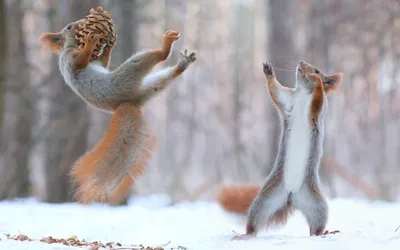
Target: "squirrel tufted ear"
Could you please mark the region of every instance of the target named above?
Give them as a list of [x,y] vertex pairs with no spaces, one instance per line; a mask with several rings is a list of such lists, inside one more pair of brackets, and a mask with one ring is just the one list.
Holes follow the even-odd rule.
[[63,45],[63,41],[61,33],[45,33],[40,36],[40,42],[43,48],[49,49],[53,52],[57,54],[59,53]]
[[340,72],[335,74],[326,76],[324,83],[324,90],[326,94],[329,94],[336,91],[339,87],[341,83],[343,75],[344,74]]

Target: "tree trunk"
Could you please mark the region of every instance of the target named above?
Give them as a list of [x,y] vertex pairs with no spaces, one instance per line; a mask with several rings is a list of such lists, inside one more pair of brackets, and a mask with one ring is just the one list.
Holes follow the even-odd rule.
[[[319,67],[328,74],[330,73],[331,60],[330,55],[330,50],[334,38],[335,38],[333,26],[333,19],[335,11],[334,7],[329,0],[325,0],[321,1],[317,0],[313,0],[310,4],[310,10],[308,16],[308,22],[310,26],[309,36],[307,39],[307,45],[304,56],[305,60]],[[336,124],[337,124],[335,114],[335,96],[328,96],[329,100],[329,112],[327,112],[325,119],[324,155],[331,158],[335,158],[336,150],[336,144],[335,131],[337,131]],[[328,186],[331,191],[331,196],[336,196],[336,191],[334,185],[334,172],[328,170],[326,164],[321,164],[319,174],[320,174],[322,183]]]
[[254,66],[253,63],[253,29],[253,17],[252,6],[248,3],[238,2],[233,4],[234,17],[234,21],[231,29],[232,41],[234,41],[233,55],[231,60],[233,68],[232,74],[233,88],[233,122],[231,132],[232,130],[233,146],[233,153],[235,160],[235,168],[237,173],[242,181],[249,181],[249,167],[252,165],[246,159],[245,145],[242,139],[242,131],[246,133],[247,123],[242,116],[247,112],[246,107],[246,93],[250,91],[250,86],[252,79],[251,73]]
[[[6,58],[6,52],[7,40],[6,27],[5,8],[5,4],[4,0],[0,0],[0,37],[2,37],[2,39],[0,39],[0,148],[2,148],[3,144],[3,139],[2,135],[4,124],[3,125],[4,118],[3,120],[4,114],[4,98],[5,94],[4,93],[5,71],[5,67],[4,63]],[[2,150],[0,153],[0,157],[3,152]]]
[[[28,162],[32,137],[31,130],[31,124],[33,117],[33,110],[32,110],[30,81],[26,55],[26,48],[24,43],[23,24],[23,10],[20,1],[11,1],[6,12],[11,14],[7,16],[7,24],[9,33],[0,39],[4,41],[6,36],[10,38],[7,48],[7,61],[6,96],[5,101],[7,126],[4,129],[5,134],[3,136],[5,143],[3,143],[3,155],[2,164],[0,167],[0,199],[28,196],[30,186],[28,166]],[[2,0],[1,5],[4,11],[4,3]],[[4,13],[1,13],[1,17],[4,17]]]
[[[283,68],[288,66],[282,63],[285,58],[296,58],[296,53],[295,53],[293,37],[295,24],[296,3],[289,1],[279,1],[271,0],[265,2],[269,11],[267,22],[267,28],[269,25],[271,29],[266,32],[267,38],[269,41],[269,45],[267,59],[273,66]],[[273,165],[277,151],[277,147],[276,147],[280,132],[278,125],[280,123],[276,122],[274,128],[269,132],[270,136],[270,144],[266,169],[267,172],[263,174],[269,173]],[[281,84],[287,87],[293,87],[294,80],[293,71],[282,71],[276,70],[277,79],[279,80]],[[270,126],[273,126],[270,120],[275,119],[277,117],[275,109],[267,109],[269,113],[267,116]]]
[[116,32],[120,37],[117,41],[115,49],[113,50],[112,59],[112,65],[118,66],[134,53],[137,52],[137,33],[138,27],[136,17],[135,19],[136,14],[135,7],[138,1],[126,0],[122,0],[117,2],[112,3],[112,16],[118,18],[114,18]]
[[[181,93],[185,92],[187,86],[183,86],[181,77],[174,80],[174,84],[170,86],[167,91],[166,104],[167,110],[164,147],[164,151],[162,156],[165,160],[165,168],[171,173],[168,187],[168,191],[172,194],[176,194],[177,190],[183,190],[182,176],[183,176],[185,167],[190,166],[191,154],[189,150],[193,144],[187,140],[191,135],[186,134],[188,131],[184,124],[186,121],[186,114],[182,112],[182,108],[180,108],[183,102],[184,95]],[[165,0],[165,25],[164,32],[171,30],[179,31],[181,37],[174,45],[169,58],[165,64],[169,66],[176,64],[179,59],[179,54],[182,49],[182,47],[185,31],[184,32],[188,1],[180,0]]]

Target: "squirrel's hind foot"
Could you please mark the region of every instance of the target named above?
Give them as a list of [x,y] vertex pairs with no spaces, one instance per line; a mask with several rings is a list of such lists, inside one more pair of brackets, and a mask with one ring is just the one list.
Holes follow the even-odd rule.
[[340,231],[339,230],[335,230],[331,231],[326,230],[323,235],[334,234],[340,233]]
[[324,236],[330,234],[336,234],[341,232],[339,230],[335,230],[329,231],[330,230],[327,230],[323,231],[318,231],[311,235],[320,236]]
[[239,234],[234,236],[233,236],[231,240],[233,241],[240,240],[244,240],[246,241],[256,237],[254,234]]

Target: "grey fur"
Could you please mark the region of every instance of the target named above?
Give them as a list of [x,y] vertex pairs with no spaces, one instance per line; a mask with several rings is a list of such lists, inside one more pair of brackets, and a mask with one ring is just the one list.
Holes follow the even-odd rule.
[[[278,151],[273,168],[266,181],[250,207],[248,213],[248,217],[247,224],[252,226],[256,233],[260,228],[266,224],[273,214],[281,208],[288,203],[288,199],[289,193],[284,190],[282,178],[283,174],[283,169],[285,161],[287,140],[289,132],[288,125],[288,121],[281,121],[281,134],[279,140],[278,147]],[[270,186],[273,186],[273,182],[275,178],[279,178],[279,174],[281,179],[279,184],[275,186],[270,190],[268,190]]]
[[[251,206],[248,213],[247,228],[247,234],[254,234],[271,219],[275,212],[285,206],[290,205],[300,210],[306,218],[310,228],[310,235],[322,233],[325,228],[328,218],[328,205],[320,189],[319,171],[319,167],[323,152],[324,124],[324,118],[327,107],[327,99],[326,96],[323,105],[317,120],[317,126],[312,132],[309,156],[306,168],[304,182],[299,191],[292,193],[284,189],[283,178],[288,138],[290,136],[291,112],[292,109],[284,110],[285,114],[281,114],[281,135],[279,140],[278,151],[273,169],[267,179]],[[296,86],[291,91],[295,96],[299,87],[305,88],[311,94],[317,83],[310,81],[304,80],[302,86]],[[273,75],[272,65],[264,64],[264,71],[266,74]],[[271,67],[271,69],[266,69],[266,67]],[[279,182],[275,183],[277,179]]]
[[[324,119],[327,106],[327,97],[325,100],[317,121],[317,128],[312,131],[311,143],[310,148],[310,153],[306,170],[306,175],[305,182],[298,193],[293,195],[293,206],[301,211],[306,218],[310,228],[310,236],[325,229],[328,218],[328,205],[324,197],[320,188],[319,169],[320,163],[323,153],[324,125]],[[310,187],[314,187],[316,189],[317,193],[311,191]]]
[[[155,95],[159,91],[152,91],[153,85],[158,85],[160,90],[165,88],[168,84],[176,75],[171,74],[170,76],[163,79],[155,79],[154,83],[144,90],[140,88],[145,77],[160,60],[157,54],[150,51],[144,51],[133,55],[117,68],[113,71],[99,70],[100,65],[96,66],[97,62],[92,62],[84,69],[76,73],[74,66],[74,60],[72,57],[71,52],[77,49],[76,39],[67,39],[59,57],[59,66],[65,81],[74,91],[78,95],[84,100],[95,107],[106,111],[113,112],[117,107],[123,103],[129,102],[136,106],[142,105],[148,100]],[[170,68],[178,67],[182,72],[196,59],[194,52],[189,55],[183,53],[181,59],[176,66]]]

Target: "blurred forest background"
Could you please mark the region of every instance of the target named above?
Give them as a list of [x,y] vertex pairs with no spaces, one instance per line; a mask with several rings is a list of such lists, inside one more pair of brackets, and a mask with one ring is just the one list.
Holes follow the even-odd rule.
[[275,158],[277,139],[280,133],[278,119],[265,86],[262,63],[266,61],[273,63],[280,82],[289,87],[293,86],[296,65],[302,60],[312,63],[327,73],[344,72],[344,79],[339,92],[330,97],[325,135],[324,156],[320,171],[325,193],[330,197],[349,196],[392,201],[399,198],[400,175],[400,0],[268,0],[113,0],[0,0],[0,124],[2,148],[0,166],[0,199],[35,196],[46,202],[63,202],[71,200],[67,173],[74,161],[99,140],[106,129],[110,116],[88,106],[64,84],[59,71],[56,57],[40,47],[38,40],[41,33],[58,31],[70,22],[83,18],[91,8],[101,5],[112,14],[119,37],[112,55],[112,68],[116,67],[133,53],[143,49],[159,47],[164,32],[169,29],[181,30],[181,38],[176,44],[169,60],[155,69],[176,63],[180,50],[187,48],[197,52],[198,60],[171,86],[146,106],[146,114],[158,139],[157,149],[145,173],[133,190],[134,194],[166,193],[176,200],[212,199],[216,188],[223,183],[263,183]]

